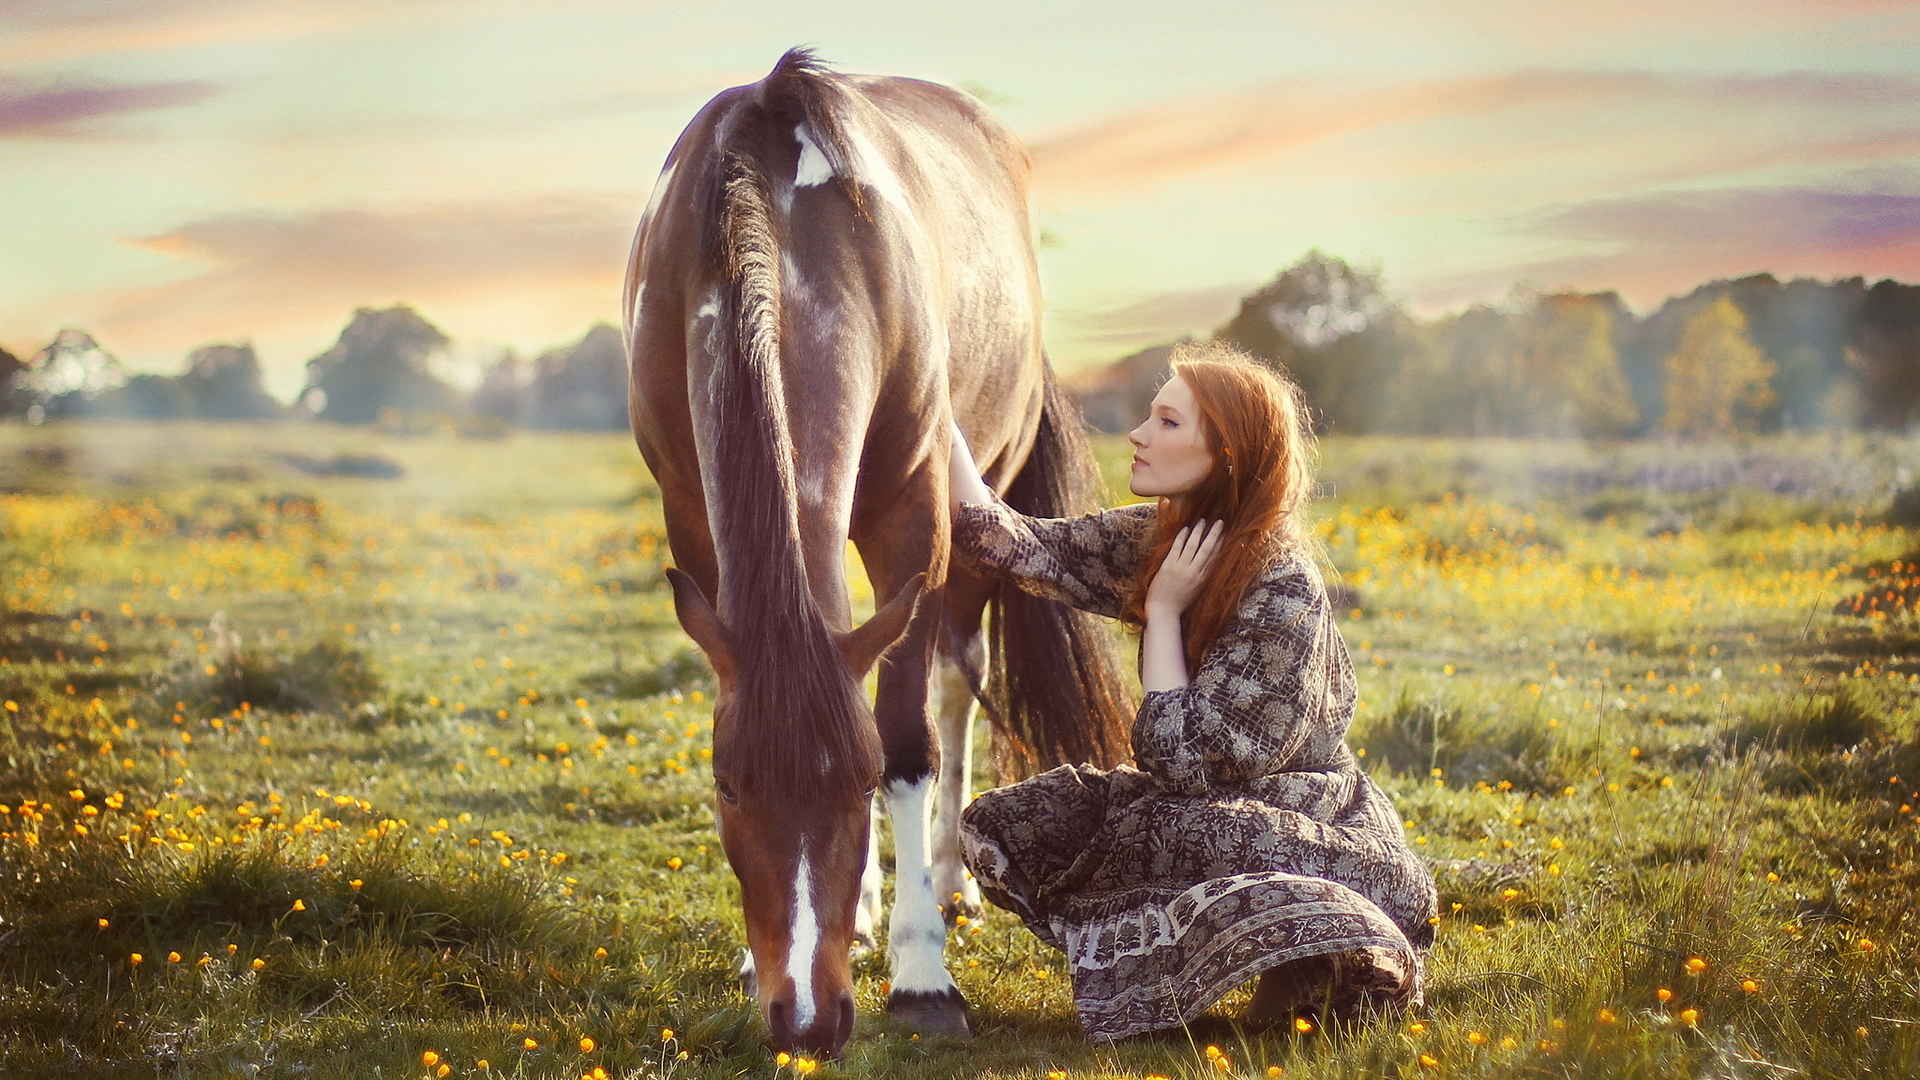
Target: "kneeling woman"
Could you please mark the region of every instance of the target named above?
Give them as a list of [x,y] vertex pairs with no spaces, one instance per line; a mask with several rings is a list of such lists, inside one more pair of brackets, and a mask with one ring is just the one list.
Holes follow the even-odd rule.
[[1009,509],[986,487],[958,430],[951,464],[956,547],[986,572],[1009,575],[1023,588],[1139,627],[1144,696],[1131,732],[1135,767],[1064,766],[979,797],[961,817],[965,861],[989,897],[1069,956],[1078,1015],[1090,1039],[1116,1039],[1188,1022],[1238,984],[1260,975],[1249,1019],[1257,1022],[1419,1003],[1436,899],[1430,872],[1407,845],[1393,805],[1360,769],[1345,742],[1355,703],[1354,674],[1299,514],[1311,482],[1310,445],[1296,387],[1233,349],[1208,345],[1183,347],[1145,422],[1133,431],[1132,492],[1155,500],[1070,519],[1035,519]]

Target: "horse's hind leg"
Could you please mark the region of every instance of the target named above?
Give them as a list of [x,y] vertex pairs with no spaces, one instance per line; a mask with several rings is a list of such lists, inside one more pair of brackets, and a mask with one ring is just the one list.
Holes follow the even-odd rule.
[[877,946],[875,930],[880,924],[882,913],[882,874],[879,858],[880,808],[877,800],[871,805],[866,862],[862,876],[858,905],[855,914],[853,955],[863,956]]

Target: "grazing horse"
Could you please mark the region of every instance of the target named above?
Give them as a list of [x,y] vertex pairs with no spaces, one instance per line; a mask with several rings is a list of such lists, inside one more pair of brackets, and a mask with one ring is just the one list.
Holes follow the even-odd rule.
[[[1033,765],[1070,759],[1111,763],[1126,757],[1125,697],[1098,628],[1055,605],[950,566],[947,478],[949,417],[964,430],[989,482],[1026,513],[1064,514],[1091,462],[1077,415],[1056,387],[1043,353],[1023,149],[967,95],[919,80],[832,73],[803,50],[790,50],[761,82],[723,91],[695,116],[670,152],[636,234],[624,294],[633,433],[664,500],[676,615],[717,673],[713,766],[717,829],[740,886],[749,949],[743,969],[777,1047],[837,1055],[853,1028],[849,946],[872,943],[881,900],[873,794],[882,791],[895,828],[897,889],[888,929],[890,1013],[927,1032],[967,1033],[967,1006],[944,965],[944,915],[978,904],[978,891],[960,865],[956,824],[967,787],[972,690],[987,660],[982,611],[993,604],[997,732]],[[867,623],[852,629],[843,555],[855,543],[880,607]],[[876,705],[867,704],[860,680],[881,656]]]

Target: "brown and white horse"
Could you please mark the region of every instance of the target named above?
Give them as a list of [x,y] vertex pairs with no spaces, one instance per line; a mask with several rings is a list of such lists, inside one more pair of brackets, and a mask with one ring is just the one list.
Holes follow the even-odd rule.
[[[723,91],[696,115],[672,149],[634,239],[625,291],[632,430],[663,495],[677,615],[717,672],[713,764],[718,832],[740,884],[749,950],[744,966],[777,1047],[837,1054],[853,1028],[849,946],[872,942],[881,897],[871,795],[882,789],[895,826],[897,889],[889,926],[890,1012],[924,1031],[966,1033],[966,1003],[943,965],[944,914],[977,905],[979,893],[960,865],[956,824],[967,787],[973,697],[962,668],[984,668],[982,610],[993,601],[1001,733],[1037,764],[1066,760],[1116,761],[1126,756],[1124,693],[1096,628],[1060,608],[950,567],[947,471],[949,416],[963,429],[990,483],[1027,513],[1064,514],[1090,461],[1077,418],[1056,388],[1041,348],[1038,281],[1030,236],[1026,152],[966,94],[914,79],[836,74],[794,49],[760,82]],[[882,604],[870,622],[852,629],[843,558],[851,538]],[[867,704],[859,681],[881,655],[876,706]]]

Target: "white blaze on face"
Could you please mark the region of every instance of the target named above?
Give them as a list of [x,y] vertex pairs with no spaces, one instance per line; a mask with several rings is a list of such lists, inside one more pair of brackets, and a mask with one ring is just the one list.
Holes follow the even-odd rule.
[[794,984],[794,1031],[805,1031],[813,1022],[815,1013],[812,987],[813,969],[820,939],[820,927],[814,911],[810,866],[804,840],[801,844],[795,879],[793,915],[787,971]]

